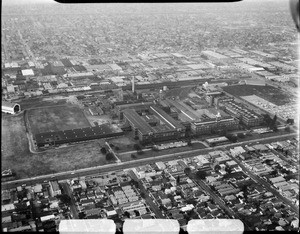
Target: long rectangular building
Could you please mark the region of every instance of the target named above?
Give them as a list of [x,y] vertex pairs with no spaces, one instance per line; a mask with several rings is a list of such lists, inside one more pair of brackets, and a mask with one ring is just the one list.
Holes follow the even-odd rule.
[[185,127],[181,124],[176,121],[161,109],[153,106],[151,106],[150,111],[153,115],[148,118],[155,118],[161,121],[163,125],[157,125],[159,121],[150,121],[154,126],[150,126],[150,125],[143,116],[141,116],[133,109],[129,109],[123,110],[123,115],[126,122],[128,122],[135,134],[139,139],[141,143],[156,142],[167,140],[179,139],[185,136]]
[[248,127],[259,126],[263,121],[263,116],[260,115],[255,112],[236,102],[235,101],[221,100],[220,105],[220,106],[224,106],[227,112],[228,112],[235,117],[240,119],[240,121]]
[[153,133],[155,130],[135,111],[136,110],[130,109],[126,109],[122,111],[124,116],[131,126],[139,131],[141,135],[148,135],[153,134]]
[[164,111],[163,110],[159,108],[154,106],[150,106],[150,110],[156,115],[163,121],[168,125],[174,129],[176,129],[180,131],[185,128],[184,127],[181,123],[180,123],[175,120]]
[[109,137],[122,135],[124,131],[114,132],[109,126],[105,125],[99,125],[99,126],[83,128],[67,130],[62,131],[52,132],[39,133],[35,135],[35,139],[37,147],[42,147],[54,145],[58,145],[70,143],[75,142],[85,141]]

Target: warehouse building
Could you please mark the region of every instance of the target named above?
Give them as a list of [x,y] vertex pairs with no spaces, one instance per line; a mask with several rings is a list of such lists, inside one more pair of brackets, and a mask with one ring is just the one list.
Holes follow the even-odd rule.
[[215,118],[205,119],[198,121],[192,122],[191,125],[191,130],[194,135],[197,135],[210,134],[215,131],[215,132],[223,130],[234,130],[238,129],[239,121],[239,120],[233,117],[223,117],[219,118]]
[[248,127],[250,127],[259,126],[263,121],[263,116],[262,116],[240,104],[234,101],[222,100],[221,100],[219,104],[220,106],[224,106],[227,112],[233,116],[238,118],[241,122],[242,123]]
[[115,103],[117,112],[118,114],[120,119],[123,119],[123,110],[128,109],[133,109],[138,113],[140,113],[148,110],[149,108],[153,103],[151,102],[143,102],[131,103],[121,102],[119,103]]
[[166,103],[173,106],[175,108],[180,112],[180,119],[184,122],[186,122],[182,124],[190,123],[190,127],[191,131],[194,135],[198,135],[209,134],[215,131],[220,131],[224,129],[229,130],[234,130],[238,129],[239,120],[225,113],[224,111],[215,109],[216,108],[210,108],[195,110],[190,107],[182,102],[174,100],[168,99],[167,98]]
[[[185,136],[185,127],[179,123],[158,107],[150,106],[149,111],[152,115],[147,115],[141,116],[133,109],[127,109],[123,110],[124,119],[131,127],[135,134],[141,142],[145,143],[152,142],[156,142],[160,141],[177,139],[181,138]],[[149,119],[149,121],[146,120]]]
[[21,111],[21,108],[19,104],[15,103],[8,102],[4,101],[2,101],[2,112],[11,114],[15,114]]
[[66,144],[74,142],[78,142],[91,140],[110,137],[123,135],[124,134],[122,130],[117,131],[113,131],[109,126],[105,125],[97,125],[99,126],[83,128],[68,130],[53,132],[39,133],[35,135],[36,146],[40,147],[55,146],[57,145]]

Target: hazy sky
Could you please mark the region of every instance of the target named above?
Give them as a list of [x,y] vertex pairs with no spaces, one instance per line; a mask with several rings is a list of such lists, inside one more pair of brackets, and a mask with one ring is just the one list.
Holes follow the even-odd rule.
[[56,1],[53,0],[2,0],[2,4],[4,5],[19,4],[31,4],[35,3],[33,4],[40,3],[52,3]]
[[[13,4],[22,4],[45,3],[57,3],[53,0],[2,0],[2,4],[4,5]],[[245,2],[250,2],[261,1],[268,2],[285,1],[289,1],[287,0],[241,0]],[[186,1],[178,1],[183,3]],[[75,2],[76,2],[76,0],[72,0]],[[202,0],[198,1],[200,2]],[[98,1],[101,2],[100,0]],[[135,1],[138,2],[140,1]],[[225,0],[224,2],[226,2]]]

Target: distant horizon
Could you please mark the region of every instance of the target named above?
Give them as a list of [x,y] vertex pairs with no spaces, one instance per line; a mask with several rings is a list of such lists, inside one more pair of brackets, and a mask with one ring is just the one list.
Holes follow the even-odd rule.
[[[60,3],[54,0],[2,0],[2,5],[18,5],[23,4],[21,5],[40,4],[58,3]],[[262,3],[271,2],[284,2],[281,0],[262,0],[264,1],[258,0],[240,0],[240,2],[248,2],[246,3],[253,2],[258,2]],[[173,1],[175,2],[167,2],[164,4],[173,3],[181,3],[179,4],[186,3],[198,3],[196,2],[185,2],[183,1],[177,2]],[[134,3],[144,3],[155,4],[155,2],[145,2],[141,1],[141,2],[136,1],[138,2],[131,2]],[[113,3],[121,3],[125,4],[128,2],[110,2]],[[75,1],[77,0],[73,0],[75,4],[82,4],[84,3],[79,3]],[[224,0],[224,3],[235,3],[233,2],[227,2]],[[156,2],[159,4],[164,3],[162,2]],[[205,1],[202,3],[210,3]],[[210,2],[213,4],[217,2]],[[102,2],[99,0],[99,4],[100,3]],[[104,2],[107,3],[111,3],[109,2]],[[129,1],[128,4],[131,4]],[[87,3],[89,3],[88,0],[87,1]],[[287,2],[289,1],[287,0],[286,0]],[[201,1],[198,2],[201,3]]]

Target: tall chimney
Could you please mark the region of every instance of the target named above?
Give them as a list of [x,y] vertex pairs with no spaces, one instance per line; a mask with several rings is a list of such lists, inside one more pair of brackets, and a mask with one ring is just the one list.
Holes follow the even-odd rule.
[[135,76],[133,76],[132,81],[132,91],[134,94],[135,90]]

